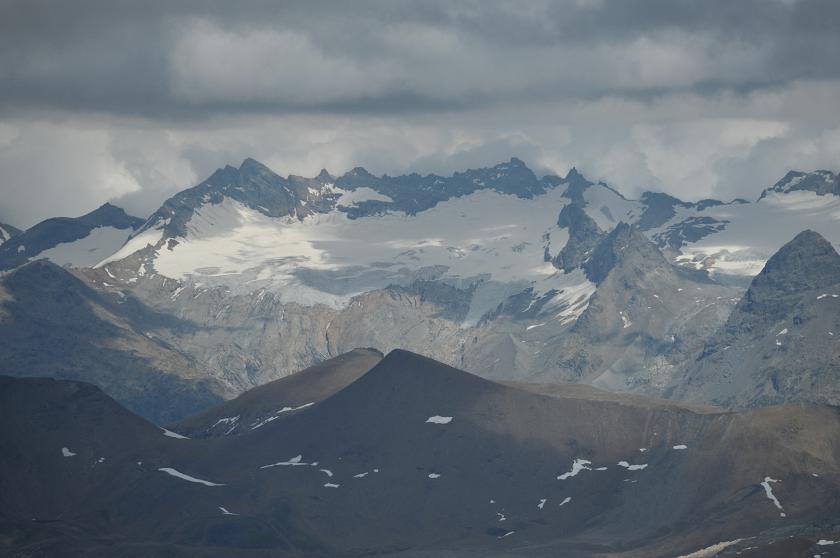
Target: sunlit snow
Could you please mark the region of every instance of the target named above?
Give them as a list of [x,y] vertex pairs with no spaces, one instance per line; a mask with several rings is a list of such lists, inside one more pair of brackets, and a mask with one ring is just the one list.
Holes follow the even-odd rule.
[[212,487],[217,486],[224,486],[224,484],[220,484],[197,478],[180,472],[173,468],[167,467],[157,469],[162,472],[164,472],[174,477],[190,482]]
[[575,459],[573,462],[572,467],[570,471],[557,476],[557,480],[565,480],[575,476],[579,473],[584,470],[590,470],[591,461],[583,459]]
[[161,428],[165,436],[177,439],[188,439],[188,437],[182,435],[164,428]]
[[642,470],[646,468],[649,464],[636,464],[632,465],[626,461],[621,461],[616,464],[631,471]]
[[113,227],[98,227],[91,230],[87,236],[73,241],[59,244],[38,254],[37,258],[46,258],[59,266],[89,267],[118,250],[133,232],[131,228],[121,229]]
[[780,516],[782,517],[786,517],[786,515],[783,511],[783,507],[777,498],[774,494],[770,483],[778,483],[782,481],[775,479],[773,479],[769,476],[764,478],[763,482],[760,483],[763,488],[764,488],[767,498],[771,500],[776,507],[781,511]]
[[[398,212],[354,219],[339,211],[309,216],[302,221],[292,218],[270,218],[233,200],[201,206],[186,225],[187,233],[174,248],[159,250],[153,265],[158,273],[167,277],[229,287],[234,290],[252,292],[265,288],[277,294],[282,302],[344,306],[357,294],[396,284],[409,284],[418,279],[438,278],[457,286],[477,285],[465,323],[472,324],[507,297],[532,287],[535,297],[552,290],[563,293],[540,311],[562,310],[594,288],[582,273],[564,274],[544,259],[543,235],[549,232],[560,247],[565,243],[566,232],[556,226],[557,214],[567,202],[561,187],[529,200],[484,189],[464,197],[450,199],[413,216]],[[122,250],[99,265],[121,258],[160,239],[161,230],[149,230],[130,240]],[[576,304],[575,314],[583,312],[588,295]]]

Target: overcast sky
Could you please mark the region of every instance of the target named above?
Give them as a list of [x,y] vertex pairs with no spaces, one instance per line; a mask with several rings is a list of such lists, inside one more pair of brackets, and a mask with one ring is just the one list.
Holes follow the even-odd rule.
[[216,168],[253,156],[281,174],[315,175],[323,166],[336,175],[358,165],[374,173],[431,172],[446,173],[520,157],[538,172],[564,175],[574,165],[591,179],[603,179],[630,197],[646,190],[665,191],[686,199],[754,197],[790,169],[840,168],[840,2],[833,0],[631,0],[366,2],[170,1],[121,2],[114,0],[0,0],[0,219],[23,228],[51,215],[80,215],[109,200],[145,217],[172,193],[200,182]]

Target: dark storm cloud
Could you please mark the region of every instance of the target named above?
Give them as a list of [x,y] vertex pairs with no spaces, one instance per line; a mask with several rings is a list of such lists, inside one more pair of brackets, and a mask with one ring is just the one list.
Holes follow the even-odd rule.
[[724,89],[743,91],[782,85],[796,79],[833,79],[839,75],[840,3],[832,1],[732,0],[691,1],[669,0],[571,0],[563,2],[295,2],[118,2],[107,0],[74,2],[7,1],[0,5],[0,108],[4,113],[29,109],[83,110],[156,117],[203,117],[216,113],[321,111],[340,114],[445,111],[556,98],[595,98],[606,95],[645,97],[679,90],[709,94]]

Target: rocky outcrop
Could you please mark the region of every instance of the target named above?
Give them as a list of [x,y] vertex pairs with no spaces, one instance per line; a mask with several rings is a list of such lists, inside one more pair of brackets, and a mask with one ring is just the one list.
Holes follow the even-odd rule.
[[840,333],[840,256],[822,236],[812,231],[803,231],[776,253],[755,278],[721,329],[706,342],[702,353],[673,387],[671,393],[675,397],[736,407],[742,407],[800,401],[840,405],[840,385],[837,381],[837,373],[840,368],[840,344],[835,340]]
[[840,195],[840,174],[826,170],[819,170],[812,172],[790,171],[778,182],[772,187],[763,191],[759,199],[763,199],[771,193],[786,193],[800,191],[808,191],[813,192],[818,195]]
[[562,228],[567,228],[569,236],[568,241],[552,261],[555,266],[567,273],[579,268],[590,258],[592,251],[598,244],[604,234],[593,220],[579,203],[570,203],[561,210],[558,218],[557,225]]

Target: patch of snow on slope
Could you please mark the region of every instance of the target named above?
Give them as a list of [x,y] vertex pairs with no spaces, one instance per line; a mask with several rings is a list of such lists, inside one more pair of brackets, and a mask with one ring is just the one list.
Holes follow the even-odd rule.
[[0,225],[0,244],[2,244],[11,238],[12,236],[11,232],[10,232],[4,227]]
[[687,445],[683,444],[678,444],[680,445],[674,445],[672,449],[677,450],[685,450],[687,449]]
[[276,412],[278,415],[283,413],[295,411],[310,407],[316,403],[310,402],[305,404],[294,407],[295,406],[285,406]]
[[632,465],[625,461],[621,461],[616,464],[628,470],[633,471],[642,470],[646,468],[649,464],[636,464]]
[[196,478],[186,474],[180,472],[173,468],[167,467],[157,469],[162,472],[164,472],[174,477],[190,482],[200,484],[207,486],[224,486],[224,484],[220,484]]
[[441,475],[437,473],[430,473],[429,475],[428,473],[428,478],[432,479],[436,479],[441,477]]
[[225,433],[226,436],[234,431],[238,425],[238,422],[240,418],[240,415],[233,417],[226,417],[218,419],[208,430],[212,429],[219,425],[224,425],[228,426],[228,430]]
[[764,481],[760,483],[764,489],[766,495],[780,511],[780,517],[786,517],[786,514],[784,513],[782,505],[774,494],[770,483],[777,483],[782,481],[775,479],[773,479],[769,476],[764,478]]
[[62,447],[61,450],[62,456],[67,457],[72,457],[77,455],[77,454],[71,451],[66,447]]
[[224,507],[220,506],[218,506],[218,508],[222,513],[224,515],[228,515],[235,516],[239,515],[239,514],[231,512]]
[[610,231],[621,221],[629,223],[634,221],[640,216],[643,209],[642,204],[637,201],[624,199],[614,191],[602,184],[595,184],[584,191],[583,196],[587,203],[585,211],[596,223],[602,231]]
[[425,421],[426,423],[439,424],[443,425],[444,424],[449,424],[453,419],[453,417],[449,417],[436,415],[435,416],[431,416]]
[[138,251],[157,244],[161,240],[163,233],[163,227],[161,225],[157,227],[145,230],[136,236],[130,239],[120,248],[114,253],[97,263],[94,267],[99,268],[111,262],[123,259]]
[[591,461],[583,459],[575,459],[573,462],[572,467],[570,471],[557,476],[557,480],[565,480],[575,476],[579,473],[584,470],[590,470]]
[[59,266],[90,267],[116,251],[123,245],[133,231],[129,228],[123,229],[112,227],[96,227],[87,236],[70,242],[60,243],[31,257],[46,258]]
[[266,465],[260,467],[260,469],[264,469],[269,468],[280,466],[289,466],[293,467],[298,466],[310,466],[315,465],[310,463],[302,462],[302,455],[298,455],[289,459],[289,460]]
[[623,329],[625,329],[631,326],[633,324],[632,323],[628,317],[623,313],[625,312],[619,312],[621,318],[623,323]]
[[161,428],[165,436],[177,439],[190,439],[187,437],[182,435],[164,428]]
[[565,497],[564,500],[559,503],[558,507],[561,507],[571,502],[572,501],[572,497]]
[[744,539],[736,539],[736,540],[720,542],[705,548],[686,555],[682,555],[676,558],[712,558],[718,555],[721,551],[742,541]]

